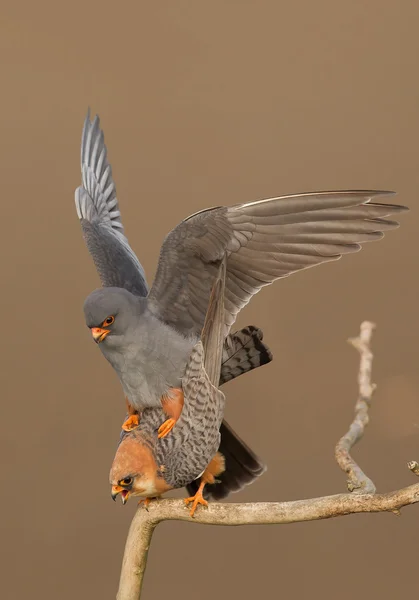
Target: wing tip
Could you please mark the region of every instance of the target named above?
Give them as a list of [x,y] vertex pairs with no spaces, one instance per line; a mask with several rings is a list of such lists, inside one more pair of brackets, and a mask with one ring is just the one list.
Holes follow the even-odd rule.
[[96,119],[100,122],[100,118],[98,114],[95,114],[92,120],[91,115],[91,109],[90,105],[88,105],[84,122],[86,124],[92,124]]
[[91,120],[91,110],[89,105],[87,111],[85,118],[82,132],[81,149],[81,159],[83,165],[86,150],[91,143],[91,138],[94,136],[95,132],[101,134],[100,122],[100,118],[98,114],[93,115],[95,116]]
[[389,214],[394,213],[410,212],[410,208],[404,205],[392,204],[385,204],[373,202],[374,203],[370,203],[369,202],[370,206],[383,207],[387,208],[389,210]]

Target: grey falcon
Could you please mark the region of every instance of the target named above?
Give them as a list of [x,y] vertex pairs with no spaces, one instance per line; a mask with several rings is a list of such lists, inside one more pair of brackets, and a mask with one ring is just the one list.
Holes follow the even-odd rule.
[[144,271],[125,234],[110,165],[98,116],[91,121],[88,112],[83,129],[81,148],[82,185],[75,192],[75,202],[85,241],[96,266],[103,287],[90,293],[84,304],[85,320],[101,350],[118,375],[125,395],[130,415],[122,428],[129,430],[139,425],[139,414],[144,408],[161,406],[167,418],[158,431],[161,437],[167,435],[179,419],[184,400],[181,382],[189,357],[201,334],[211,290],[220,262],[226,257],[226,278],[224,304],[224,344],[227,355],[232,345],[230,330],[239,312],[261,288],[298,271],[323,263],[340,259],[342,255],[360,251],[362,243],[381,239],[386,231],[399,227],[397,222],[386,217],[408,210],[403,206],[375,202],[379,196],[390,196],[392,192],[361,190],[328,191],[297,194],[202,210],[185,219],[169,233],[162,244],[156,276],[150,289],[147,284]]

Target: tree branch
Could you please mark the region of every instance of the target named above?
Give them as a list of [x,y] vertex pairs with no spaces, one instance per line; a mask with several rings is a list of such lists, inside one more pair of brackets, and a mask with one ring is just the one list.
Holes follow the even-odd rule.
[[[375,386],[371,382],[372,353],[370,347],[372,332],[375,326],[369,322],[363,322],[359,337],[348,341],[360,352],[359,385],[359,395],[355,408],[355,416],[348,431],[339,441],[335,449],[335,457],[340,467],[348,476],[347,482],[349,493],[310,499],[286,502],[267,502],[236,504],[211,503],[207,509],[201,509],[191,518],[183,500],[170,499],[153,501],[147,510],[139,506],[133,519],[127,538],[117,600],[139,600],[150,544],[155,527],[161,522],[167,520],[177,520],[205,524],[231,526],[257,524],[281,524],[324,519],[364,512],[391,512],[397,514],[405,506],[419,502],[419,483],[399,490],[383,494],[376,494],[374,484],[364,473],[350,455],[350,450],[362,437],[369,420],[368,411]],[[410,461],[407,466],[414,474],[419,475],[419,464],[415,461]]]

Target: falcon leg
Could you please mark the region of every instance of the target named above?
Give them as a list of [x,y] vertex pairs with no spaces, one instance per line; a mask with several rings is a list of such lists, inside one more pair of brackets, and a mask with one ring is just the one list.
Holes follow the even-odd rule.
[[148,507],[149,505],[152,501],[160,498],[160,496],[155,496],[157,497],[147,497],[143,499],[138,502],[138,506],[142,506],[141,505],[148,511]]
[[181,414],[184,403],[184,396],[182,388],[170,388],[169,393],[163,396],[161,400],[162,408],[169,418],[159,427],[158,434],[159,439],[167,436],[175,425]]
[[123,430],[128,432],[138,427],[139,423],[139,417],[138,413],[134,407],[130,404],[127,398],[126,399],[125,398],[126,402],[127,409],[129,416],[127,420],[122,424],[122,428]]
[[208,506],[208,502],[203,498],[203,491],[206,484],[215,484],[215,477],[221,474],[225,469],[225,462],[224,457],[221,453],[217,452],[202,475],[200,485],[195,495],[184,499],[186,505],[192,503],[192,506],[190,510],[190,516],[193,517],[198,505]]
[[193,517],[195,512],[198,505],[208,506],[208,502],[204,499],[203,495],[203,491],[205,486],[207,482],[201,476],[201,482],[197,492],[194,496],[183,499],[186,505],[192,503],[192,506],[190,510],[190,516]]

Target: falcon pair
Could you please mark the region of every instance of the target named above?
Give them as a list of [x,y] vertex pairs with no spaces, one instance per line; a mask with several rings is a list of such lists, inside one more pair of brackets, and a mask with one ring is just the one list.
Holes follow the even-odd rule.
[[262,287],[302,269],[339,259],[342,255],[359,251],[362,243],[381,239],[386,231],[398,227],[398,222],[386,219],[389,215],[407,210],[404,206],[377,203],[374,199],[392,192],[366,191],[341,191],[298,194],[225,207],[220,206],[198,212],[184,220],[168,234],[162,246],[155,280],[149,290],[144,271],[125,235],[103,134],[97,115],[92,122],[88,113],[83,130],[81,154],[82,184],[76,191],[76,206],[86,243],[95,263],[103,287],[93,292],[85,301],[84,310],[86,323],[99,347],[118,375],[126,398],[128,412],[111,472],[112,496],[120,494],[124,504],[131,494],[148,500],[171,489],[186,486],[191,493],[192,515],[198,503],[205,503],[203,490],[208,498],[220,499],[250,483],[264,471],[264,465],[223,419],[224,396],[218,387],[227,381],[271,361],[273,356],[263,342],[261,330],[252,326],[231,334],[231,328],[239,312]]

